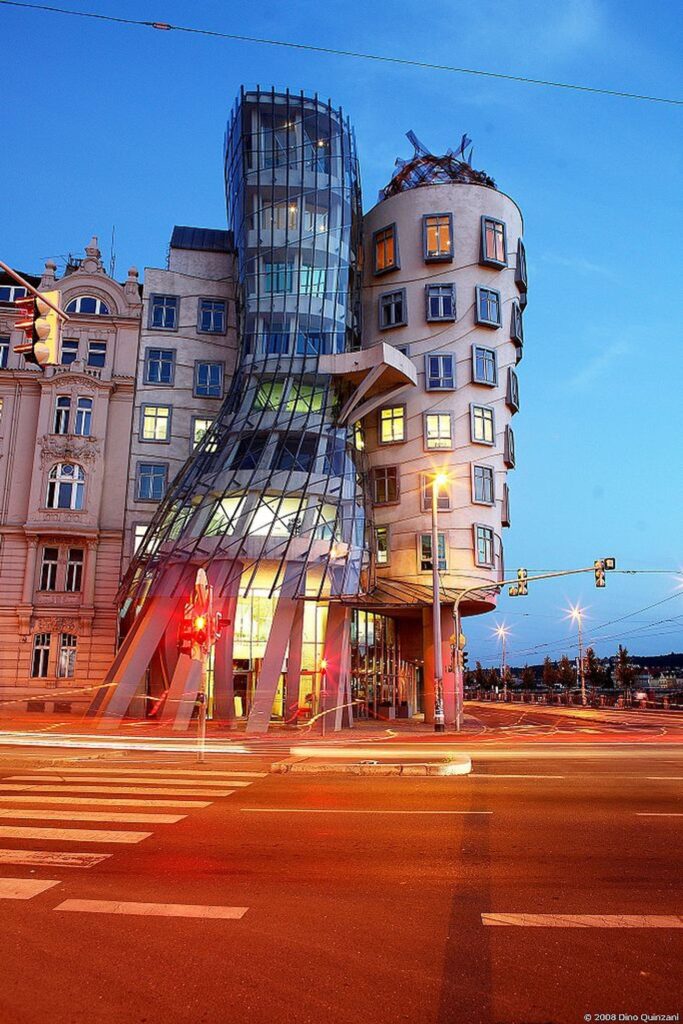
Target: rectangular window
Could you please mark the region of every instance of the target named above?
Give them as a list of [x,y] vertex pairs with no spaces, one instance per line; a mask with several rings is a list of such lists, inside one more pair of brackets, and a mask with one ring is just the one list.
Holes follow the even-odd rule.
[[72,592],[79,592],[82,588],[84,556],[84,549],[80,548],[69,548],[68,553],[66,567],[65,590]]
[[525,294],[527,290],[527,263],[524,243],[521,238],[518,240],[517,257],[517,261],[515,275],[515,280],[518,287]]
[[282,403],[284,391],[284,383],[275,381],[268,381],[259,385],[257,391],[254,402],[255,409],[273,411],[279,409]]
[[145,365],[144,380],[145,384],[173,385],[174,379],[175,351],[171,350],[158,348],[147,348],[145,355]]
[[289,354],[290,339],[289,326],[285,321],[274,319],[264,329],[263,341],[264,353],[270,355]]
[[455,357],[453,353],[445,353],[443,354],[426,354],[425,362],[426,389],[430,391],[437,390],[455,390]]
[[166,442],[170,440],[171,406],[162,406],[144,405],[142,408],[141,441]]
[[424,427],[424,442],[426,450],[451,450],[453,447],[452,418],[450,413],[423,413]]
[[166,489],[168,468],[163,464],[142,463],[138,463],[137,489],[136,499],[146,501],[160,501],[163,497]]
[[386,407],[379,410],[379,444],[387,444],[406,441],[406,409],[405,405]]
[[481,263],[501,267],[507,266],[506,239],[506,227],[504,222],[484,216],[481,221],[482,227],[481,250]]
[[[421,502],[423,511],[432,511],[434,481],[434,473],[423,473],[421,476]],[[450,488],[448,484],[440,483],[437,489],[437,511],[446,511],[450,510]]]
[[53,429],[53,434],[69,434],[69,426],[71,406],[71,400],[69,396],[57,396],[55,404],[55,411]]
[[280,262],[273,262],[265,261],[264,265],[265,271],[265,282],[264,289],[266,294],[291,293],[293,289],[293,267],[292,263]]
[[478,345],[472,345],[473,377],[473,382],[494,386],[497,384],[497,357],[495,351]]
[[89,341],[88,346],[87,365],[91,367],[101,368],[105,367],[107,346],[106,342],[94,341]]
[[77,649],[77,635],[63,632],[60,636],[60,642],[57,672],[57,678],[73,678],[75,673],[75,665]]
[[425,285],[426,303],[426,318],[428,322],[454,321],[456,317],[455,288],[453,284]]
[[514,411],[519,410],[519,385],[517,373],[510,367],[508,370],[508,384],[506,400],[507,405]]
[[473,502],[479,504],[494,505],[494,472],[492,467],[488,466],[474,464],[472,477],[473,485]]
[[452,215],[448,213],[423,216],[423,240],[424,258],[426,262],[439,261],[450,261],[453,257],[453,230]]
[[502,525],[505,527],[510,527],[510,505],[509,488],[506,482],[503,486],[502,517]]
[[301,265],[299,273],[299,287],[301,294],[316,296],[322,296],[325,291],[325,284],[326,276],[324,267],[318,267],[305,263]]
[[148,528],[148,524],[135,524],[133,536],[133,553],[136,553],[142,543]]
[[200,397],[221,398],[223,393],[223,364],[218,362],[200,362],[195,365],[195,387],[194,392],[195,396]]
[[374,504],[379,505],[396,503],[399,499],[399,470],[397,466],[375,467],[372,474],[373,488],[373,500]]
[[478,286],[476,288],[476,323],[496,327],[502,326],[500,293],[496,290]]
[[318,442],[317,437],[303,434],[301,435],[291,435],[279,441],[275,464],[275,469],[280,471],[309,472],[313,469],[317,452]]
[[57,547],[45,547],[42,554],[39,589],[42,591],[56,591],[57,577],[59,550]]
[[384,566],[389,564],[390,559],[389,526],[379,526],[375,528],[375,540],[376,562],[377,566]]
[[[431,571],[433,567],[432,560],[432,535],[429,533],[419,535],[419,551],[420,571]],[[438,552],[438,571],[447,571],[446,542],[445,534],[439,533],[437,536]]]
[[471,416],[471,440],[474,442],[493,445],[495,441],[494,411],[492,407],[471,404],[470,408]]
[[33,649],[32,654],[31,677],[36,678],[45,678],[48,674],[51,639],[51,633],[35,633],[34,638]]
[[311,412],[318,413],[322,411],[325,403],[326,391],[325,387],[315,387],[311,385],[297,384],[291,387],[285,406],[286,412],[307,413]]
[[264,432],[263,434],[249,434],[241,438],[238,444],[232,463],[232,468],[236,470],[245,471],[250,471],[255,469],[258,465],[264,453],[268,437]]
[[299,330],[296,339],[296,354],[305,356],[316,355],[325,352],[324,335],[322,332],[315,330]]
[[176,330],[178,326],[179,297],[170,295],[159,295],[153,294],[150,299],[150,308],[149,327],[153,329],[170,330]]
[[401,289],[396,291],[382,294],[379,299],[379,325],[380,329],[385,329],[405,325],[407,321],[406,294],[405,289]]
[[226,302],[222,300],[208,299],[203,298],[199,300],[198,318],[198,332],[205,333],[223,334],[226,330]]
[[0,336],[0,369],[7,369],[10,343],[10,337],[6,336]]
[[79,436],[90,436],[92,432],[92,421],[93,399],[78,396],[77,400],[74,433]]
[[515,465],[515,442],[514,433],[511,427],[508,424],[505,429],[504,461],[506,466],[512,469]]
[[16,299],[26,297],[27,291],[25,287],[13,285],[2,285],[0,288],[0,303],[7,304],[14,303]]
[[[214,421],[208,418],[193,417],[192,426],[192,449],[196,448],[202,440]],[[213,452],[217,451],[217,441],[212,441],[204,450]]]
[[517,301],[512,302],[510,336],[518,345],[523,345],[523,324],[521,307]]
[[477,566],[494,567],[494,533],[492,528],[479,524],[475,524],[474,528],[475,534],[475,558]]
[[392,224],[375,232],[373,236],[374,271],[377,275],[400,267],[398,256],[398,242],[396,225]]
[[79,343],[78,339],[64,338],[63,337],[61,347],[61,365],[71,365],[78,357],[78,353]]

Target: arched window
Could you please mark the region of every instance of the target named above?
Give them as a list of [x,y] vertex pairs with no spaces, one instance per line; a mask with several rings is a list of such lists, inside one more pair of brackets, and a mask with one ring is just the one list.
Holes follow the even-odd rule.
[[81,466],[70,463],[58,463],[49,471],[46,504],[48,508],[79,510],[83,508],[85,474]]
[[78,296],[69,302],[66,308],[66,313],[73,314],[106,315],[110,315],[110,310],[106,303],[101,299],[91,296]]

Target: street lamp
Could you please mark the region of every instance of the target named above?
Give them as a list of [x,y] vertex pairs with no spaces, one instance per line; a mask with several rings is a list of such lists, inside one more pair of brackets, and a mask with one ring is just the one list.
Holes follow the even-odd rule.
[[445,732],[444,696],[443,691],[443,671],[439,566],[438,533],[438,502],[439,490],[448,483],[448,477],[442,471],[434,475],[432,483],[432,569],[433,599],[432,603],[433,621],[434,677],[434,732]]
[[501,678],[503,685],[503,696],[504,702],[507,698],[507,679],[506,656],[506,642],[511,630],[504,624],[498,624],[494,631],[496,635],[501,642],[502,646],[501,655]]
[[583,649],[582,621],[586,610],[577,605],[570,606],[569,615],[572,621],[576,622],[578,630],[578,643],[579,673],[581,693],[581,703],[585,706],[587,702],[586,698],[585,679]]

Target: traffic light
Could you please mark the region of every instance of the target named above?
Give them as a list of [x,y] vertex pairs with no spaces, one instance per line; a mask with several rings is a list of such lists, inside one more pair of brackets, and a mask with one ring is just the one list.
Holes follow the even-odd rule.
[[526,569],[518,569],[517,576],[518,580],[517,587],[518,596],[528,596],[528,574]]
[[604,560],[595,560],[594,564],[595,584],[597,588],[604,588],[606,584],[605,581],[605,564]]
[[602,560],[603,562],[604,568],[606,571],[610,571],[615,570],[616,566],[616,559],[613,557],[607,557]]
[[462,666],[464,672],[468,671],[468,653],[465,649],[462,652]]
[[207,616],[203,615],[194,615],[192,622],[192,638],[193,642],[200,647],[205,647],[208,641],[208,637],[209,633]]
[[59,306],[59,294],[56,290],[43,293],[44,298],[49,300],[50,304],[41,297],[28,296],[15,300],[15,304],[21,311],[21,317],[15,326],[24,332],[26,341],[14,346],[14,351],[24,355],[25,361],[41,367],[59,364],[59,355],[61,326],[60,317],[55,308]]

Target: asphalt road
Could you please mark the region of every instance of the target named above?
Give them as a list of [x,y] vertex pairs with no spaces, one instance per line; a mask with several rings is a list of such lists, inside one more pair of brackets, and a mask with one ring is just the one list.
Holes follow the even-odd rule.
[[[145,1024],[330,1022],[334,1024],[570,1024],[601,1015],[671,1014],[682,1011],[683,916],[680,855],[682,748],[667,740],[639,742],[539,742],[507,734],[513,712],[506,708],[483,736],[469,736],[475,772],[466,778],[387,778],[269,775],[266,755],[214,756],[204,768],[182,755],[60,752],[61,762],[47,763],[46,752],[5,749],[0,756],[0,926],[2,937],[1,1024]],[[37,881],[57,883],[34,893]],[[138,819],[160,814],[178,821]]]

